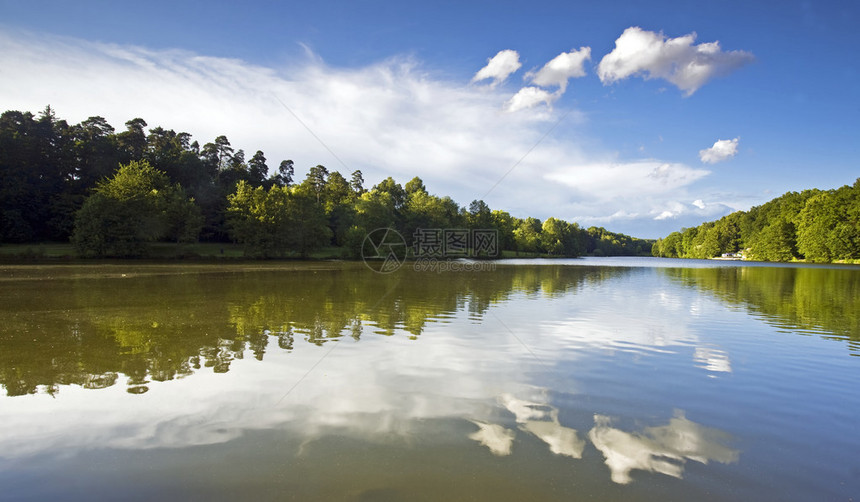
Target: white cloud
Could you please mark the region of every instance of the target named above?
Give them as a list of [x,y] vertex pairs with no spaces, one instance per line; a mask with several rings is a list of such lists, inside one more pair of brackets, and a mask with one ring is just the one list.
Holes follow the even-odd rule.
[[654,217],[654,221],[659,221],[678,218],[677,217],[691,211],[690,206],[677,201],[671,201],[666,203],[663,210],[658,215]]
[[[509,97],[505,91],[467,86],[427,72],[412,58],[395,57],[360,68],[334,68],[313,57],[288,68],[267,68],[232,59],[208,57],[184,51],[157,51],[139,47],[111,45],[44,36],[8,36],[0,32],[0,66],[15,69],[15,78],[0,78],[0,95],[4,95],[4,108],[37,111],[51,103],[58,115],[72,123],[100,114],[121,131],[126,120],[142,116],[151,127],[160,126],[188,132],[202,144],[226,134],[235,149],[264,150],[271,169],[283,159],[295,160],[298,172],[319,163],[343,172],[361,168],[369,185],[391,175],[403,183],[413,176],[421,176],[433,192],[450,195],[463,204],[485,193],[509,167],[537,142],[551,117],[545,110],[508,114],[501,108]],[[574,111],[565,121],[567,125],[575,124],[581,114]],[[569,155],[578,150],[574,144],[562,148]],[[313,137],[321,138],[328,150]],[[503,195],[505,186],[494,191]]]
[[543,103],[549,106],[561,95],[557,93],[552,93],[537,87],[529,86],[520,89],[514,96],[510,98],[506,104],[506,109],[511,112],[515,112],[520,110],[532,108],[539,104]]
[[693,45],[697,35],[693,33],[675,38],[668,38],[661,33],[644,30],[638,27],[630,27],[617,39],[613,51],[603,57],[598,66],[598,75],[603,83],[607,84],[633,76],[640,75],[647,79],[662,78],[675,85],[688,96],[692,94],[712,78],[725,75],[753,60],[753,55],[745,51],[736,51],[722,52],[718,41]]
[[309,166],[321,164],[345,174],[360,168],[369,186],[391,175],[401,183],[419,175],[434,194],[449,195],[462,204],[481,197],[494,209],[503,209],[516,216],[557,217],[588,224],[612,222],[610,229],[645,237],[665,235],[667,229],[647,227],[670,200],[695,200],[684,189],[710,172],[660,160],[619,160],[614,152],[595,150],[583,130],[586,121],[581,111],[553,107],[561,93],[529,86],[512,96],[498,88],[469,85],[426,71],[418,60],[396,57],[358,68],[335,68],[312,56],[289,67],[267,68],[239,60],[204,56],[185,51],[111,45],[47,36],[0,33],[0,67],[7,69],[0,83],[5,108],[36,112],[50,104],[61,118],[73,124],[100,114],[119,130],[133,117],[143,117],[151,127],[160,126],[191,133],[201,145],[225,134],[236,149],[264,151],[271,170],[283,159],[294,159],[300,177]]
[[[543,199],[556,208],[555,212],[586,227],[593,225],[605,226],[611,230],[638,236],[656,237],[663,236],[677,229],[678,223],[689,224],[688,220],[678,221],[678,216],[685,216],[697,225],[702,222],[696,207],[677,201],[693,199],[688,192],[696,182],[711,174],[709,170],[691,167],[681,163],[668,163],[653,159],[622,161],[616,160],[592,161],[586,160],[581,163],[568,163],[561,168],[546,170],[545,179],[568,191],[568,200]],[[708,211],[715,211],[723,206],[708,206]]]
[[491,86],[497,85],[507,79],[509,75],[517,71],[521,66],[519,59],[519,54],[513,50],[502,50],[493,57],[488,60],[488,64],[477,72],[471,82],[477,82],[492,78]]
[[545,87],[558,86],[561,92],[565,92],[569,78],[577,78],[585,76],[586,72],[584,66],[585,62],[591,59],[591,47],[582,47],[578,50],[573,50],[570,52],[560,54],[546,64],[537,72],[529,75],[533,84]]
[[727,160],[737,154],[739,138],[735,138],[730,140],[717,140],[712,147],[705,149],[699,151],[699,156],[702,162],[712,164]]
[[733,211],[735,208],[723,203],[705,203],[702,199],[698,199],[689,204],[675,200],[666,202],[664,207],[654,218],[655,221],[659,221],[671,219],[676,219],[682,216],[686,216],[692,218],[700,223],[706,220],[718,218]]
[[[583,47],[578,50],[573,50],[568,53],[562,53],[547,63],[538,72],[529,72],[524,78],[537,85],[523,87],[507,102],[506,109],[511,112],[532,108],[542,103],[549,106],[563,95],[566,90],[569,79],[585,76],[584,62],[590,59],[591,49],[587,47]],[[557,91],[552,93],[540,87],[553,87],[558,87]]]
[[695,169],[680,163],[666,163],[653,160],[642,160],[629,162],[601,162],[582,165],[572,165],[560,170],[552,171],[545,175],[547,179],[565,184],[578,192],[590,193],[593,198],[609,197],[645,197],[671,192],[687,185],[709,174],[707,170]]

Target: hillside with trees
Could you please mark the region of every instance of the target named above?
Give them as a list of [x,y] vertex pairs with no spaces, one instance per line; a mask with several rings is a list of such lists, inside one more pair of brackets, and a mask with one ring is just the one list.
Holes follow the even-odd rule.
[[7,111],[0,116],[0,243],[72,242],[79,257],[147,257],[152,243],[236,242],[242,245],[246,256],[258,258],[306,257],[320,248],[339,247],[345,256],[356,256],[367,232],[384,227],[396,228],[410,244],[417,229],[496,229],[499,249],[527,255],[561,256],[572,257],[588,254],[608,256],[649,254],[653,243],[596,227],[582,229],[577,223],[556,219],[518,218],[476,199],[465,208],[447,196],[432,195],[418,176],[402,185],[390,177],[367,189],[360,169],[346,176],[321,165],[310,167],[304,180],[297,180],[293,160],[282,160],[271,174],[266,155],[258,150],[248,159],[243,149],[235,149],[225,135],[201,146],[190,134],[160,127],[149,128],[145,120],[137,117],[125,123],[125,130],[118,132],[102,117],[96,116],[71,126],[49,107],[36,116],[29,112]]
[[814,262],[860,261],[860,177],[853,184],[830,190],[805,190],[801,192],[789,192],[749,211],[738,211],[715,221],[704,223],[698,227],[682,229],[656,241],[652,249],[653,256],[689,258],[712,258],[727,253],[741,253],[745,259],[781,262],[799,260]]

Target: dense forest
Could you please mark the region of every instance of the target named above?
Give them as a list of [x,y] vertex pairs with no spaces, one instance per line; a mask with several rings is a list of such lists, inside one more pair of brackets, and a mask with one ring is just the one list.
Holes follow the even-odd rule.
[[31,112],[8,111],[0,115],[0,243],[72,242],[81,257],[124,257],[147,256],[151,242],[240,242],[247,257],[306,257],[314,250],[332,246],[342,248],[345,256],[355,256],[366,234],[376,228],[396,228],[410,243],[417,229],[496,229],[499,250],[556,256],[648,254],[653,242],[613,233],[599,227],[581,228],[578,224],[558,219],[517,218],[502,210],[491,210],[485,202],[477,199],[464,208],[449,197],[432,195],[417,176],[403,186],[390,177],[366,190],[362,171],[349,172],[349,177],[320,165],[310,167],[304,180],[296,180],[293,160],[282,160],[272,174],[264,153],[258,150],[247,159],[243,149],[234,149],[225,135],[201,146],[190,134],[148,125],[141,117],[129,120],[120,133],[98,115],[71,126],[49,107],[35,116]]
[[652,249],[653,256],[691,258],[711,258],[727,253],[741,254],[746,259],[765,261],[783,261],[803,260],[811,262],[853,261],[860,259],[860,177],[853,184],[830,190],[805,190],[799,193],[789,192],[760,206],[756,206],[747,211],[739,211],[712,222],[707,222],[697,227],[684,229],[657,240]]

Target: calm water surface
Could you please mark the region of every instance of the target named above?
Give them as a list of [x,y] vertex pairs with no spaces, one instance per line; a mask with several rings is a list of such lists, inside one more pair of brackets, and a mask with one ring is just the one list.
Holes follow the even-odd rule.
[[355,264],[5,266],[0,275],[0,500],[164,499],[359,500],[858,500],[860,479],[860,269],[847,267],[795,267],[652,259],[591,259],[498,262],[494,271],[433,273],[403,269],[385,276]]

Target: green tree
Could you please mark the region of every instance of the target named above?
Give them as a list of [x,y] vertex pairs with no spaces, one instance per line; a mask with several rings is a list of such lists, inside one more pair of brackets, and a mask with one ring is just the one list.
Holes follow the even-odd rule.
[[255,153],[248,163],[248,170],[249,182],[254,186],[262,186],[264,183],[268,174],[268,167],[266,163],[266,159],[262,151],[258,150]]
[[779,218],[765,226],[754,238],[750,248],[750,257],[757,260],[782,262],[791,261],[795,256],[795,229],[792,223],[783,219]]
[[700,258],[712,258],[720,255],[722,250],[721,242],[721,237],[722,235],[720,229],[716,224],[705,231],[701,249]]
[[317,165],[317,166],[310,168],[306,178],[303,183],[305,189],[314,194],[318,203],[322,203],[322,199],[324,194],[327,180],[329,174],[327,168],[321,165]]
[[661,249],[661,257],[678,258],[682,257],[682,244],[680,232],[673,232],[663,239]]
[[333,171],[328,175],[323,194],[323,200],[326,214],[330,214],[338,207],[349,203],[352,195],[348,181],[337,171]]
[[121,161],[126,162],[143,160],[147,145],[147,139],[144,129],[147,125],[146,121],[141,118],[135,118],[125,123],[127,130],[117,135],[117,140],[121,156]]
[[346,179],[338,172],[338,171],[334,171],[329,174],[325,187],[323,196],[324,206],[324,211],[328,220],[328,224],[333,234],[335,244],[342,245],[344,241],[348,229],[352,226],[355,212],[353,203],[354,195]]
[[187,196],[185,191],[180,185],[176,185],[165,191],[164,197],[160,199],[160,209],[164,219],[164,237],[169,240],[178,244],[197,242],[204,222],[202,212],[193,199]]
[[838,189],[820,193],[808,199],[803,209],[798,216],[797,248],[808,261],[821,262],[860,258],[860,179],[852,186],[844,186]]
[[103,117],[95,116],[87,119],[74,128],[75,154],[77,158],[77,165],[75,171],[75,178],[83,190],[93,186],[100,180],[109,176],[116,168],[119,163],[119,154],[113,128]]
[[[0,160],[0,170],[6,170],[10,176],[12,201],[3,201],[3,205],[12,210],[6,216],[12,216],[13,227],[20,233],[15,240],[25,241],[62,239],[68,236],[71,227],[69,215],[80,202],[73,198],[76,192],[74,142],[73,129],[63,120],[57,119],[51,106],[47,106],[35,120],[24,115],[24,124],[5,123],[3,129],[12,125],[13,132],[7,129],[4,133],[12,132],[12,152],[0,154],[5,160]],[[15,129],[27,135],[17,141]]]
[[313,251],[327,244],[331,235],[323,209],[316,201],[316,196],[308,186],[286,187],[273,186],[268,191],[261,187],[253,187],[241,180],[237,185],[236,191],[228,197],[228,221],[231,238],[244,245],[246,255],[261,258],[283,257],[292,251],[305,258]]
[[551,255],[564,255],[564,240],[566,237],[567,229],[564,221],[551,217],[543,222],[540,238],[542,248]]
[[267,191],[262,187],[253,187],[244,181],[237,183],[235,192],[228,197],[227,220],[231,237],[237,242],[243,244],[245,254],[252,257],[267,258],[285,256],[289,250],[290,218],[290,210],[288,206],[289,188],[273,187]]
[[209,145],[213,145],[208,149],[215,154],[216,170],[223,170],[228,169],[233,158],[234,151],[227,137],[223,135],[216,137],[215,142],[203,146],[205,151]]
[[39,209],[45,202],[39,192],[40,186],[38,173],[41,156],[37,145],[36,130],[36,122],[31,112],[24,113],[16,111],[6,111],[0,117],[0,242],[25,242],[36,238],[36,227],[38,223],[32,216],[39,216]]
[[531,253],[536,253],[540,249],[541,241],[541,235],[542,226],[541,221],[532,217],[518,221],[514,230],[514,240],[516,244],[518,253],[520,251]]
[[372,188],[380,192],[388,193],[391,197],[394,204],[394,208],[398,210],[405,204],[406,198],[406,193],[402,186],[395,181],[392,177],[388,177],[377,185]]
[[416,176],[411,181],[407,182],[404,188],[406,194],[410,195],[416,192],[428,192],[423,182],[420,178]]
[[167,176],[162,172],[155,169],[146,161],[134,161],[121,166],[111,178],[99,183],[92,195],[88,197],[76,215],[74,232],[72,239],[80,255],[90,257],[123,256],[139,256],[147,254],[149,243],[170,235],[172,239],[179,241],[193,240],[195,231],[199,231],[199,213],[193,209],[193,202],[185,197],[181,187],[169,184]]
[[679,257],[690,258],[694,257],[693,251],[695,247],[695,240],[699,233],[697,227],[693,227],[691,228],[683,228],[681,231],[681,236],[679,253]]
[[512,250],[516,249],[516,244],[514,238],[515,220],[508,212],[500,210],[493,210],[491,214],[492,223],[492,227],[496,229],[498,233],[499,247],[500,250]]
[[350,188],[354,194],[356,198],[365,192],[365,190],[363,186],[364,182],[363,176],[361,170],[355,170],[351,175],[350,184]]
[[274,175],[272,179],[274,185],[283,187],[284,186],[289,186],[292,184],[294,173],[294,164],[292,160],[284,160],[279,164],[278,173]]
[[482,200],[474,200],[470,203],[466,218],[468,227],[472,229],[487,229],[492,228],[492,212],[486,203]]
[[544,221],[541,228],[540,239],[541,245],[545,251],[551,255],[558,255],[572,257],[580,256],[584,251],[584,240],[579,230],[578,225],[551,217]]
[[444,229],[456,226],[455,222],[459,208],[454,201],[449,198],[441,198],[430,194],[423,190],[416,190],[409,193],[407,200],[402,212],[403,213],[405,237],[413,235],[417,229]]
[[190,194],[196,198],[204,199],[210,195],[211,185],[214,175],[214,170],[211,174],[199,154],[199,145],[190,141],[190,134],[182,132],[176,133],[172,130],[166,130],[161,127],[156,127],[151,129],[146,141],[146,149],[144,157],[152,167],[165,173],[172,183],[178,183]]
[[395,223],[395,203],[390,193],[374,189],[365,193],[357,200],[355,205],[356,213],[356,224],[361,227],[369,231],[379,228],[394,227]]
[[311,252],[327,245],[331,241],[332,233],[329,228],[324,208],[318,203],[316,191],[304,185],[300,185],[291,189],[290,196],[288,200],[291,227],[290,240],[290,246],[303,258],[308,257]]
[[374,189],[363,193],[354,203],[354,216],[353,223],[344,235],[345,255],[352,257],[360,256],[362,243],[367,235],[374,230],[381,228],[396,228],[396,217],[393,197],[387,192]]
[[651,255],[655,257],[660,257],[664,256],[663,245],[663,238],[658,238],[652,246],[651,251]]

